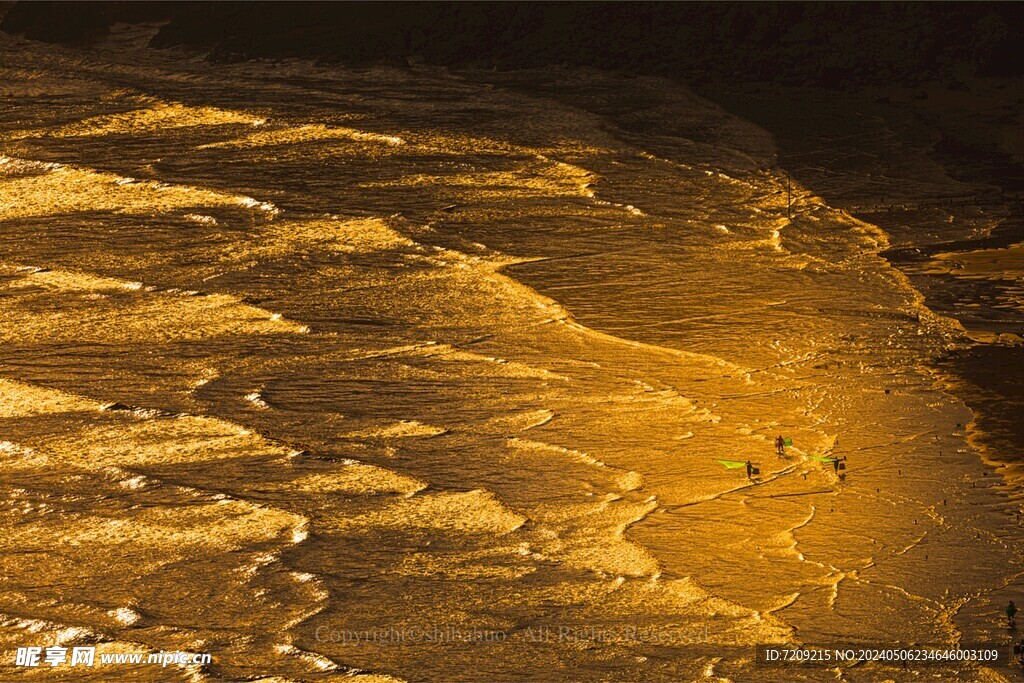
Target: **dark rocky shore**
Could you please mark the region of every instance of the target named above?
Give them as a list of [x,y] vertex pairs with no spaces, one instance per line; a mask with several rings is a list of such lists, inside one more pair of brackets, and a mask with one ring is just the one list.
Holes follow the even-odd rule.
[[10,9],[2,24],[2,30],[42,41],[83,43],[101,38],[115,22],[166,21],[150,45],[156,48],[183,46],[210,50],[210,60],[298,57],[347,62],[370,61],[402,62],[413,56],[435,64],[475,64],[511,69],[557,64],[613,69],[679,78],[692,82],[744,80],[833,87],[958,78],[963,75],[1004,76],[1021,74],[1021,61],[1015,58],[1024,33],[1024,8],[1018,3],[765,3],[539,2],[535,3],[411,2],[274,3],[270,2],[19,2]]

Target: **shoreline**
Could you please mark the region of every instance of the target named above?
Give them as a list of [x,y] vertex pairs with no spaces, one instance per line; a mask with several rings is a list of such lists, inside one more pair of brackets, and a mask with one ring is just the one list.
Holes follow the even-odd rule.
[[[409,159],[427,167],[436,154],[445,112],[431,109],[425,123],[414,99],[383,100],[379,121],[413,142],[407,159],[315,137],[274,147],[272,156],[233,151],[250,163],[226,164],[206,145],[223,134],[202,117],[254,106],[217,89],[184,140],[144,127],[125,132],[114,122],[98,132],[128,134],[184,162],[199,184],[180,185],[181,209],[166,210],[146,183],[112,184],[90,174],[81,206],[90,210],[111,186],[121,188],[139,216],[160,217],[159,227],[137,243],[129,237],[151,218],[91,243],[87,222],[73,222],[63,237],[39,230],[40,222],[11,220],[11,236],[43,266],[88,271],[94,292],[61,309],[95,315],[111,287],[109,268],[91,257],[125,246],[136,260],[113,266],[131,281],[191,288],[207,272],[194,268],[205,239],[238,225],[221,254],[232,274],[207,287],[277,313],[248,326],[300,324],[314,328],[286,343],[232,323],[237,338],[195,348],[209,366],[197,368],[170,352],[165,356],[194,387],[169,381],[145,362],[135,368],[137,384],[109,388],[124,403],[166,408],[182,391],[205,412],[304,449],[239,480],[230,466],[187,473],[183,482],[301,511],[310,523],[260,577],[294,569],[298,584],[325,587],[306,596],[316,611],[284,629],[302,647],[317,624],[460,617],[516,627],[549,617],[618,624],[645,619],[715,624],[718,639],[790,638],[789,620],[812,629],[955,639],[957,610],[942,595],[964,596],[997,580],[992,566],[967,576],[975,557],[998,564],[1008,553],[996,543],[998,496],[972,485],[981,469],[948,429],[962,404],[940,400],[918,372],[917,359],[943,337],[929,319],[922,326],[903,276],[876,253],[878,234],[848,214],[815,204],[815,221],[783,223],[775,176],[748,167],[755,157],[736,145],[755,132],[730,119],[725,152],[697,134],[724,113],[681,92],[651,115],[655,123],[689,114],[691,128],[623,132],[628,142],[607,133],[616,108],[635,109],[632,87],[664,93],[665,83],[566,71],[552,81],[520,73],[532,92],[458,84],[474,107],[465,137],[440,137],[468,172],[409,177]],[[597,678],[611,656],[632,676],[678,680],[685,663],[638,650],[532,651],[536,661],[514,661],[505,650],[434,650],[420,661],[397,649],[316,644],[317,657],[397,672],[478,671],[479,662],[549,672],[552,661]],[[253,202],[269,198],[262,174],[282,155],[296,152],[298,180],[324,177],[322,166],[303,166],[311,152],[335,153],[341,144],[345,161],[397,179],[388,185],[339,183],[319,193],[281,177],[282,218],[255,224],[238,203],[237,185],[251,182]],[[363,467],[388,467],[388,487],[339,496],[318,496],[324,478],[301,479],[271,494],[251,490],[293,468]],[[136,173],[131,149],[111,153],[102,139],[63,139],[44,130],[34,135],[41,156],[117,166],[119,177]],[[403,207],[415,199],[411,217],[317,224],[293,208]],[[139,303],[125,326],[207,300],[168,298],[143,286],[117,295]],[[711,464],[724,455],[767,460],[762,480],[750,485]],[[849,481],[806,456],[833,451],[837,434],[854,457]],[[65,366],[61,384],[87,383],[107,361],[85,353]],[[596,113],[552,100],[550,93],[574,85],[614,111]],[[321,111],[280,108],[276,125],[293,134]],[[792,429],[797,445],[784,462],[770,453],[770,437]],[[391,73],[367,79],[373,93],[405,93]],[[940,478],[914,462],[950,447]],[[416,83],[451,98],[454,84],[417,74]],[[10,359],[27,373],[38,350],[27,345]],[[477,157],[480,138],[516,141]],[[148,241],[166,240],[175,262],[158,259]],[[965,569],[950,589],[942,572],[949,561]],[[380,323],[371,335],[347,324],[354,316]],[[216,88],[246,70],[244,66],[217,72]],[[146,356],[124,339],[126,365]],[[726,663],[724,673],[752,674],[742,660]],[[232,361],[239,346],[265,365]],[[396,599],[396,588],[419,596],[413,607]],[[896,618],[872,609],[879,599],[895,606]],[[250,266],[252,239],[269,252]],[[186,218],[208,203],[212,222]],[[245,142],[258,144],[266,134],[245,128]],[[525,256],[552,257],[497,270]],[[633,143],[653,138],[658,157]],[[552,152],[548,140],[579,135]],[[188,335],[166,324],[153,334]],[[300,589],[289,587],[277,595],[287,603]],[[441,207],[429,229],[420,216]],[[390,336],[393,348],[367,352]],[[400,113],[417,137],[393,122]],[[120,227],[122,216],[93,217]],[[793,298],[785,280],[805,287]],[[147,84],[166,75],[147,71]]]
[[[1020,337],[1024,330],[1024,307],[1002,308],[1002,314],[985,307],[1008,287],[1012,293],[1017,287],[1005,278],[1022,277],[1018,269],[1001,275],[997,254],[1017,248],[1024,240],[1020,164],[1024,156],[1015,123],[999,117],[965,118],[962,114],[996,98],[1008,106],[1019,100],[1023,84],[1017,80],[981,79],[956,92],[938,84],[916,89],[866,89],[859,94],[837,94],[821,90],[799,89],[800,107],[812,107],[811,120],[820,126],[801,129],[784,125],[786,119],[777,114],[789,100],[786,90],[764,85],[716,91],[707,95],[714,100],[717,95],[776,134],[780,144],[779,163],[785,168],[802,167],[812,146],[802,136],[830,136],[828,125],[843,128],[843,119],[862,117],[884,119],[869,137],[893,136],[892,146],[911,158],[883,156],[875,139],[864,145],[862,137],[844,141],[835,154],[869,151],[875,161],[860,168],[829,168],[825,154],[811,154],[821,163],[803,180],[835,206],[848,205],[852,215],[878,226],[891,236],[892,244],[878,253],[906,276],[931,311],[957,321],[970,341],[970,348],[952,350],[935,359],[934,368],[947,372],[957,356],[985,355],[987,348],[1007,359],[1016,358],[1016,367],[1024,367],[1024,349]],[[954,372],[950,383],[974,411],[992,412],[993,401],[980,401],[977,394],[992,394],[1003,373],[995,363],[988,374],[974,363],[974,390],[963,386],[967,378]],[[879,186],[878,176],[893,176],[886,197],[873,206],[863,188]],[[990,268],[983,261],[973,270],[965,268],[958,260],[984,251],[994,254]],[[1024,442],[1014,443],[1015,458],[985,458],[1003,466],[1024,463]],[[922,185],[913,175],[914,162],[922,169],[935,162]],[[948,98],[962,102],[951,114],[940,108]],[[977,160],[981,149],[989,149],[994,156],[984,163]],[[813,99],[828,103],[830,95],[840,98],[836,104],[812,104]],[[1006,422],[1021,401],[1015,400],[1007,411]],[[860,103],[866,113],[855,112],[855,103]],[[827,111],[832,121],[813,110]],[[975,200],[961,201],[965,192]]]

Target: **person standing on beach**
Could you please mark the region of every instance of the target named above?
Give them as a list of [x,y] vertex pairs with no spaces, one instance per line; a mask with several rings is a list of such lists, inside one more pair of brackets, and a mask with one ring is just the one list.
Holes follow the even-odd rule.
[[[1015,616],[1017,609],[1013,601],[1010,600],[1005,610],[1006,612],[1008,624],[1010,628],[1015,628]],[[749,462],[748,467],[749,469]]]
[[745,464],[746,465],[746,469],[748,480],[752,480],[753,468],[752,464],[748,459]]
[[778,435],[775,440],[776,452],[779,457],[785,457],[785,441],[784,436]]

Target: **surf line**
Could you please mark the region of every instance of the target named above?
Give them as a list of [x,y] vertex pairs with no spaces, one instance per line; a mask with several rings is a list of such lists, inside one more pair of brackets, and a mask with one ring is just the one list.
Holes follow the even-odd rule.
[[[783,477],[796,472],[796,464],[792,464],[787,467],[770,475],[756,481],[752,481],[737,487],[725,490],[702,499],[680,504],[663,506],[662,509],[665,513],[721,499],[728,495],[773,482]],[[747,498],[763,498],[772,496],[747,496]]]
[[836,494],[837,492],[832,489],[821,489],[812,491],[788,493],[750,496],[754,498],[769,498],[792,497],[825,494]]

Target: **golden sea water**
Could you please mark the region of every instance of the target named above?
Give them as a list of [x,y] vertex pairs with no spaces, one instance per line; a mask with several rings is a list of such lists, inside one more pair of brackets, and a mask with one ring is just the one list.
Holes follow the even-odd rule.
[[[25,645],[95,643],[100,651],[181,650],[213,653],[213,664],[160,673],[183,680],[809,680],[876,680],[906,673],[880,665],[790,670],[756,665],[753,645],[775,643],[1006,644],[998,615],[1021,568],[1017,508],[963,436],[971,415],[928,369],[935,355],[968,343],[958,323],[930,312],[908,280],[879,256],[888,236],[796,186],[791,218],[771,136],[671,82],[565,69],[505,74],[413,69],[345,69],[298,62],[210,65],[197,56],[143,50],[142,36],[126,30],[88,53],[0,37],[0,476],[4,523],[0,640],[6,653]],[[974,664],[915,668],[915,680],[1000,680],[1001,673]],[[754,481],[714,460],[751,460],[761,469]],[[845,476],[810,456],[846,456]],[[784,459],[773,452],[778,433],[794,438]],[[152,676],[142,667],[111,670],[110,677]],[[11,656],[2,676],[25,675]]]

